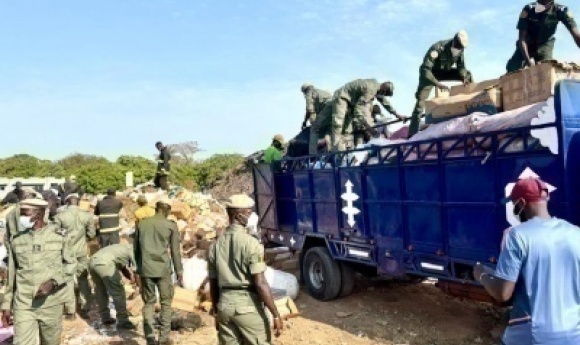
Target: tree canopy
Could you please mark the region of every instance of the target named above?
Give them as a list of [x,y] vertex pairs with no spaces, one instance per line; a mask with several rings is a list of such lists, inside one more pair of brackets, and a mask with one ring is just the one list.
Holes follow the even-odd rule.
[[[45,177],[54,177],[61,178],[75,175],[79,184],[89,193],[103,193],[109,188],[122,189],[125,184],[125,174],[129,171],[133,172],[135,184],[140,184],[152,180],[155,175],[156,163],[152,160],[144,157],[123,155],[113,162],[104,157],[79,153],[75,153],[56,161],[43,160],[27,154],[19,154],[0,160],[0,177],[16,178]],[[197,190],[206,187],[210,187],[221,178],[226,171],[236,167],[244,161],[244,156],[237,154],[216,154],[205,160],[195,161],[191,159],[180,159],[172,160],[170,182],[193,190]],[[189,157],[195,153],[191,152]]]

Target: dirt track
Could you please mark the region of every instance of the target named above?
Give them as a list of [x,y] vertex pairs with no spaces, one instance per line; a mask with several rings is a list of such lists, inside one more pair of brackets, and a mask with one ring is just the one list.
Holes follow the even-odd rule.
[[[498,336],[502,333],[497,325],[500,313],[492,307],[449,297],[430,284],[409,285],[386,281],[358,280],[355,292],[347,298],[325,303],[314,300],[305,293],[301,293],[296,302],[302,316],[286,321],[284,333],[274,344],[281,345],[324,345],[328,344],[379,345],[407,344],[420,345],[470,345],[475,344],[494,345],[499,342],[491,336],[491,332]],[[103,336],[81,320],[65,323],[65,344],[72,345],[112,344],[144,344],[140,324],[138,332],[119,334],[111,330],[106,330],[107,336]],[[174,332],[173,337],[177,344],[190,345],[206,345],[217,344],[212,318],[204,312],[197,314],[190,314],[185,326],[195,328],[181,334]],[[135,321],[140,323],[140,316]]]

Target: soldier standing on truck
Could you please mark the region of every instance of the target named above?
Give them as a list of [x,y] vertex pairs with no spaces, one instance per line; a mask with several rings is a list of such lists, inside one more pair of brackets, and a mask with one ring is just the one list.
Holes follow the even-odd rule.
[[107,191],[107,195],[100,201],[96,205],[94,213],[99,218],[99,225],[98,236],[100,249],[110,245],[120,243],[120,212],[123,207],[123,204],[120,200],[116,199],[116,190],[110,187]]
[[425,56],[420,69],[419,85],[415,96],[417,101],[413,111],[409,129],[409,138],[418,132],[419,128],[420,118],[424,110],[425,103],[434,87],[444,90],[449,90],[449,87],[440,81],[460,81],[465,84],[473,82],[471,72],[466,69],[464,51],[468,45],[468,36],[465,30],[460,30],[452,39],[440,41],[431,46]]
[[526,66],[532,66],[539,62],[553,60],[553,51],[556,38],[554,37],[557,29],[558,23],[562,22],[569,31],[578,47],[580,47],[580,32],[578,29],[572,13],[567,7],[556,3],[550,0],[542,0],[526,5],[521,12],[517,27],[519,31],[519,38],[516,44],[516,50],[514,54],[507,64],[506,68],[508,73],[518,70]]
[[514,203],[514,214],[523,222],[509,231],[495,271],[478,263],[474,268],[474,276],[485,288],[490,295],[502,303],[513,298],[513,306],[507,328],[503,336],[502,344],[507,345],[532,344],[555,345],[575,345],[580,343],[580,270],[578,266],[580,259],[580,229],[565,221],[551,216],[548,210],[549,193],[547,184],[536,178],[526,178],[518,181],[514,187],[508,200]]
[[387,98],[392,96],[394,92],[394,85],[390,82],[385,82],[381,84],[375,79],[359,79],[348,83],[336,91],[331,102],[332,106],[332,125],[331,146],[333,151],[344,151],[352,140],[352,126],[357,126],[367,128],[371,127],[371,119],[370,108],[375,98],[391,113],[398,118],[403,119],[390,104]]
[[209,249],[207,254],[208,272],[213,310],[220,345],[239,344],[257,345],[264,344],[271,344],[271,332],[263,304],[268,308],[272,315],[277,337],[281,334],[283,327],[282,320],[272,297],[270,287],[264,276],[266,268],[264,260],[264,249],[257,239],[248,234],[246,227],[254,205],[254,201],[246,195],[233,195],[226,204],[230,225],[225,231]]
[[156,148],[158,149],[159,153],[157,160],[157,166],[156,175],[154,179],[154,184],[155,188],[160,188],[166,192],[169,188],[168,178],[170,171],[170,162],[171,156],[167,147],[163,145],[160,141],[156,143]]
[[309,154],[314,155],[318,153],[318,148],[317,150],[320,126],[315,125],[319,123],[318,119],[332,97],[330,93],[326,91],[314,88],[311,84],[305,83],[301,89],[304,95],[306,102],[306,112],[304,120],[302,124],[302,130],[306,129],[307,120],[310,124]]

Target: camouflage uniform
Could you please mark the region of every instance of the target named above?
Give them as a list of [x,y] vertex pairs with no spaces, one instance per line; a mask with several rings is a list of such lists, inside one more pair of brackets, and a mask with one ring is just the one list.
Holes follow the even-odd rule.
[[266,268],[264,261],[264,250],[257,239],[248,234],[245,227],[238,225],[230,225],[223,234],[208,250],[208,278],[217,280],[220,291],[219,302],[217,306],[218,337],[220,345],[264,345],[271,344],[271,332],[262,302],[253,285],[253,275],[263,273]]
[[[372,118],[370,109],[373,101],[376,97],[381,85],[376,79],[359,79],[345,85],[336,91],[331,102],[332,106],[332,131],[331,138],[333,151],[342,151],[346,149],[349,142],[352,142],[352,133],[353,129],[372,126]],[[397,113],[388,101],[386,97],[380,97],[379,101],[385,108],[388,111],[396,115]]]
[[309,154],[317,154],[318,131],[317,133],[318,128],[315,124],[318,117],[324,109],[328,102],[331,98],[331,94],[329,92],[311,87],[310,86],[304,94],[306,103],[306,113],[310,115],[309,120],[310,126]]
[[420,73],[419,84],[415,96],[417,101],[413,111],[409,131],[409,138],[417,132],[419,128],[420,116],[424,110],[425,102],[428,98],[433,88],[441,81],[465,81],[472,82],[471,72],[466,69],[465,62],[464,51],[463,49],[459,55],[453,56],[451,49],[454,39],[446,40],[440,41],[431,46],[424,58],[423,63],[420,68]]
[[63,211],[56,215],[55,222],[59,227],[67,229],[68,243],[70,247],[70,251],[75,259],[72,271],[76,273],[71,278],[67,285],[69,291],[68,302],[64,304],[68,314],[74,314],[76,309],[74,286],[75,287],[74,277],[76,274],[76,281],[79,291],[79,302],[81,310],[88,312],[92,304],[93,300],[88,278],[87,239],[93,239],[96,235],[95,223],[91,214],[75,205],[70,205]]
[[[544,12],[536,13],[535,9],[539,3],[535,2],[527,5],[522,10],[517,26],[518,30],[527,32],[527,43],[529,56],[537,62],[551,60],[553,55],[554,44],[556,39],[555,35],[559,21],[570,31],[577,27],[576,23],[570,10],[565,6],[554,3],[551,7]],[[517,41],[514,54],[507,64],[506,68],[508,73],[521,69],[525,66],[526,61]]]

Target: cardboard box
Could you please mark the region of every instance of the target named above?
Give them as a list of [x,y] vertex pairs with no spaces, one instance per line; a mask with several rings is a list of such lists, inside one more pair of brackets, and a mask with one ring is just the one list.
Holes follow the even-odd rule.
[[171,210],[172,215],[173,215],[179,220],[183,220],[187,221],[190,216],[192,211],[190,206],[187,204],[183,202],[178,201],[174,201]]
[[580,79],[580,67],[577,65],[560,63],[556,61],[549,61],[515,72],[506,75],[501,78],[501,84],[503,95],[504,110],[510,110],[519,108],[523,106],[545,101],[551,97],[554,93],[554,88],[557,81],[564,79]]
[[174,296],[171,308],[187,312],[194,312],[195,308],[199,306],[198,292],[193,290],[189,290],[176,286],[174,289]]
[[[285,297],[281,297],[275,298],[275,304],[281,317],[285,320],[299,316],[300,313],[293,300],[289,297],[283,296]],[[266,313],[270,323],[270,325],[273,325],[273,318],[269,310],[266,307]]]
[[435,98],[449,98],[450,96],[450,92],[446,90],[441,89],[437,87],[435,87]]
[[460,95],[439,99],[434,99],[426,101],[426,113],[431,115],[434,120],[442,120],[465,115],[475,112],[483,112],[489,114],[495,114],[502,110],[502,96],[500,87],[493,87],[489,89],[479,92],[464,95]]
[[452,86],[450,92],[450,97],[456,96],[462,94],[468,94],[485,91],[486,90],[496,86],[499,86],[501,82],[500,79],[492,79],[494,80],[489,80],[477,83],[473,83],[465,85]]

